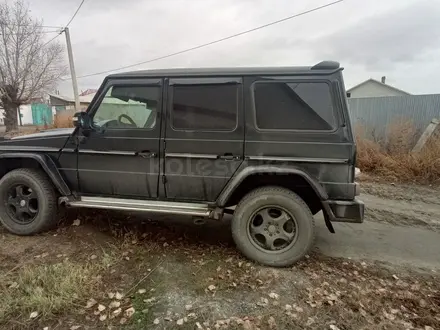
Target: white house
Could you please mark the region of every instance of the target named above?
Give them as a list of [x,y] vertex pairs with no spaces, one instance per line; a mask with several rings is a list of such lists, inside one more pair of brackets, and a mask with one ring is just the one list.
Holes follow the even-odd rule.
[[[20,108],[20,112],[22,121],[22,125],[32,125],[33,123],[32,112],[31,105],[21,105]],[[4,125],[4,110],[2,109],[0,109],[0,125]],[[18,115],[19,115],[17,110],[18,125],[20,122]]]
[[391,96],[400,96],[411,95],[411,94],[392,86],[385,83],[386,77],[382,77],[382,81],[378,81],[372,78],[365,81],[347,90],[350,98],[380,97]]

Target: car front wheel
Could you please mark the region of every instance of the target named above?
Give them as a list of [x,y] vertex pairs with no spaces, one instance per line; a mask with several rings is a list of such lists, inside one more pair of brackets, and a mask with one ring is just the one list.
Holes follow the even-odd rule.
[[313,216],[307,204],[295,193],[287,189],[279,187],[263,187],[255,190],[246,195],[237,206],[232,221],[232,236],[239,250],[247,257],[265,265],[282,267],[291,265],[305,256],[313,246],[315,233]]
[[7,230],[14,234],[21,235],[31,235],[53,228],[57,223],[57,194],[52,184],[47,176],[39,170],[33,169],[17,169],[6,174],[0,181],[0,200],[2,204],[0,207],[0,222]]

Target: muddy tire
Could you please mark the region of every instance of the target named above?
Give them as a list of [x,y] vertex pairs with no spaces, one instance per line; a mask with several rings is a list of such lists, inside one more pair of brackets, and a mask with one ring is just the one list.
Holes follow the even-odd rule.
[[315,228],[313,216],[307,205],[298,195],[287,189],[279,187],[263,187],[255,190],[246,195],[239,203],[234,213],[232,221],[232,236],[239,250],[247,257],[264,265],[280,267],[290,266],[305,256],[313,246],[315,234]]
[[14,234],[21,235],[30,235],[42,232],[50,229],[56,226],[58,221],[57,212],[58,207],[57,198],[57,194],[52,183],[43,171],[33,169],[17,169],[6,174],[0,181],[0,222],[7,230]]

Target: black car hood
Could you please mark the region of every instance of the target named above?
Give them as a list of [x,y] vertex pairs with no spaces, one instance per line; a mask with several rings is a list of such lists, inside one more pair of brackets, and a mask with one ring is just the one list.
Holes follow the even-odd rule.
[[36,138],[53,137],[65,135],[70,135],[74,132],[74,128],[59,128],[57,129],[52,129],[40,131],[40,132],[23,135],[12,137],[11,140],[15,140],[30,139]]
[[0,152],[19,152],[23,151],[42,152],[57,152],[61,150],[74,131],[74,128],[62,128],[58,129],[53,129],[45,130],[40,132],[22,135],[10,138],[5,138],[0,141]]

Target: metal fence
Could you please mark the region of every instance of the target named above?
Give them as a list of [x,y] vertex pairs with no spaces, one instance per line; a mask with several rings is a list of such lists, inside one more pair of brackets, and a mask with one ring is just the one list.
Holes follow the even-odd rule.
[[361,127],[367,132],[374,132],[375,136],[386,137],[387,127],[392,123],[397,123],[400,121],[412,121],[414,128],[421,134],[433,118],[440,118],[440,94],[434,94],[430,95],[417,95],[403,96],[383,97],[361,98],[348,98],[350,118],[354,128]]

